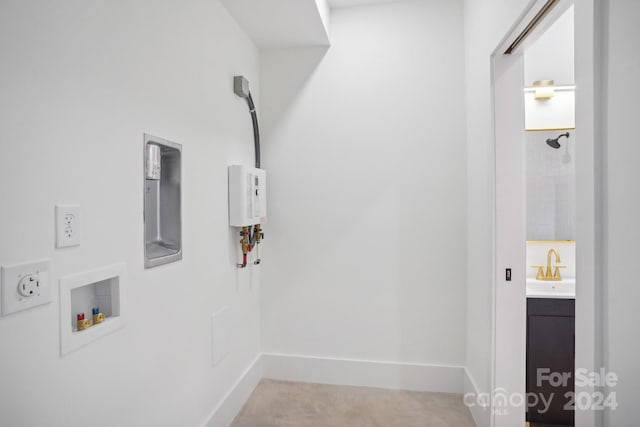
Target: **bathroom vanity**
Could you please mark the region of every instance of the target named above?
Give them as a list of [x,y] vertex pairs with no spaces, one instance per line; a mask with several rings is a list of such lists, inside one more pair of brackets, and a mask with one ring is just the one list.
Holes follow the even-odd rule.
[[[573,403],[575,359],[575,279],[566,279],[559,281],[541,281],[529,278],[527,282],[527,336],[526,387],[528,396],[538,396],[529,398],[530,405],[527,414],[528,422],[570,426],[574,426],[574,409],[565,405]],[[542,403],[541,395],[547,403],[551,398],[550,404]]]

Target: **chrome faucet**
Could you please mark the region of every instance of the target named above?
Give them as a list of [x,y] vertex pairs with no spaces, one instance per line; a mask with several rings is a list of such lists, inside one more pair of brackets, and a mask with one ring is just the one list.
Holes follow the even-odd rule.
[[[560,268],[566,268],[566,266],[560,265],[556,263],[561,262],[559,254],[556,250],[552,248],[548,251],[547,258],[547,263],[546,267],[541,265],[534,265],[533,268],[537,268],[537,273],[536,280],[553,281],[558,281],[562,280],[560,273]],[[555,255],[555,260],[556,264],[553,268],[553,273],[552,268],[551,259],[552,255]]]

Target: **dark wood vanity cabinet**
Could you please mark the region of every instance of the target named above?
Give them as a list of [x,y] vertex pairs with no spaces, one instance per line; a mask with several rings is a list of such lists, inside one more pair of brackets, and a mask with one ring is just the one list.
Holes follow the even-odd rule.
[[[564,408],[569,403],[573,404],[575,357],[575,300],[569,299],[528,298],[527,303],[527,360],[526,385],[529,404],[526,418],[533,423],[538,423],[574,426],[574,410]],[[548,369],[545,380],[538,382],[538,375],[539,369]],[[547,411],[542,410],[545,406],[539,397],[543,395],[545,400],[552,399]],[[558,374],[564,376],[567,380],[563,382]],[[538,403],[534,405],[536,401],[533,395],[537,396]]]

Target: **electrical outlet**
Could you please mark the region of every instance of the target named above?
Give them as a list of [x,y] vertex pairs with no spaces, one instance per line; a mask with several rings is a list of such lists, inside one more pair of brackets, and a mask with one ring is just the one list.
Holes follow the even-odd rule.
[[56,205],[55,210],[56,232],[56,248],[60,248],[74,246],[78,246],[80,243],[80,207],[75,205]]
[[40,285],[39,274],[29,274],[22,277],[18,284],[18,293],[25,298],[28,298],[39,295],[39,289]]
[[36,262],[9,266],[2,266],[0,271],[2,302],[2,315],[5,316],[12,313],[51,302],[50,277],[50,260],[45,260]]

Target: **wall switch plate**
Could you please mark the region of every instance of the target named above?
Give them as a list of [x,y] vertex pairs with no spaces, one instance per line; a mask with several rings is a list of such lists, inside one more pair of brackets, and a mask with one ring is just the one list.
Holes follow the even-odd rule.
[[51,266],[50,260],[41,260],[43,261],[7,266],[2,266],[0,273],[1,281],[1,292],[2,298],[1,302],[2,316],[51,302],[50,274]]
[[80,243],[80,207],[76,205],[55,205],[55,212],[56,234],[56,248],[60,248],[74,246],[78,246]]

